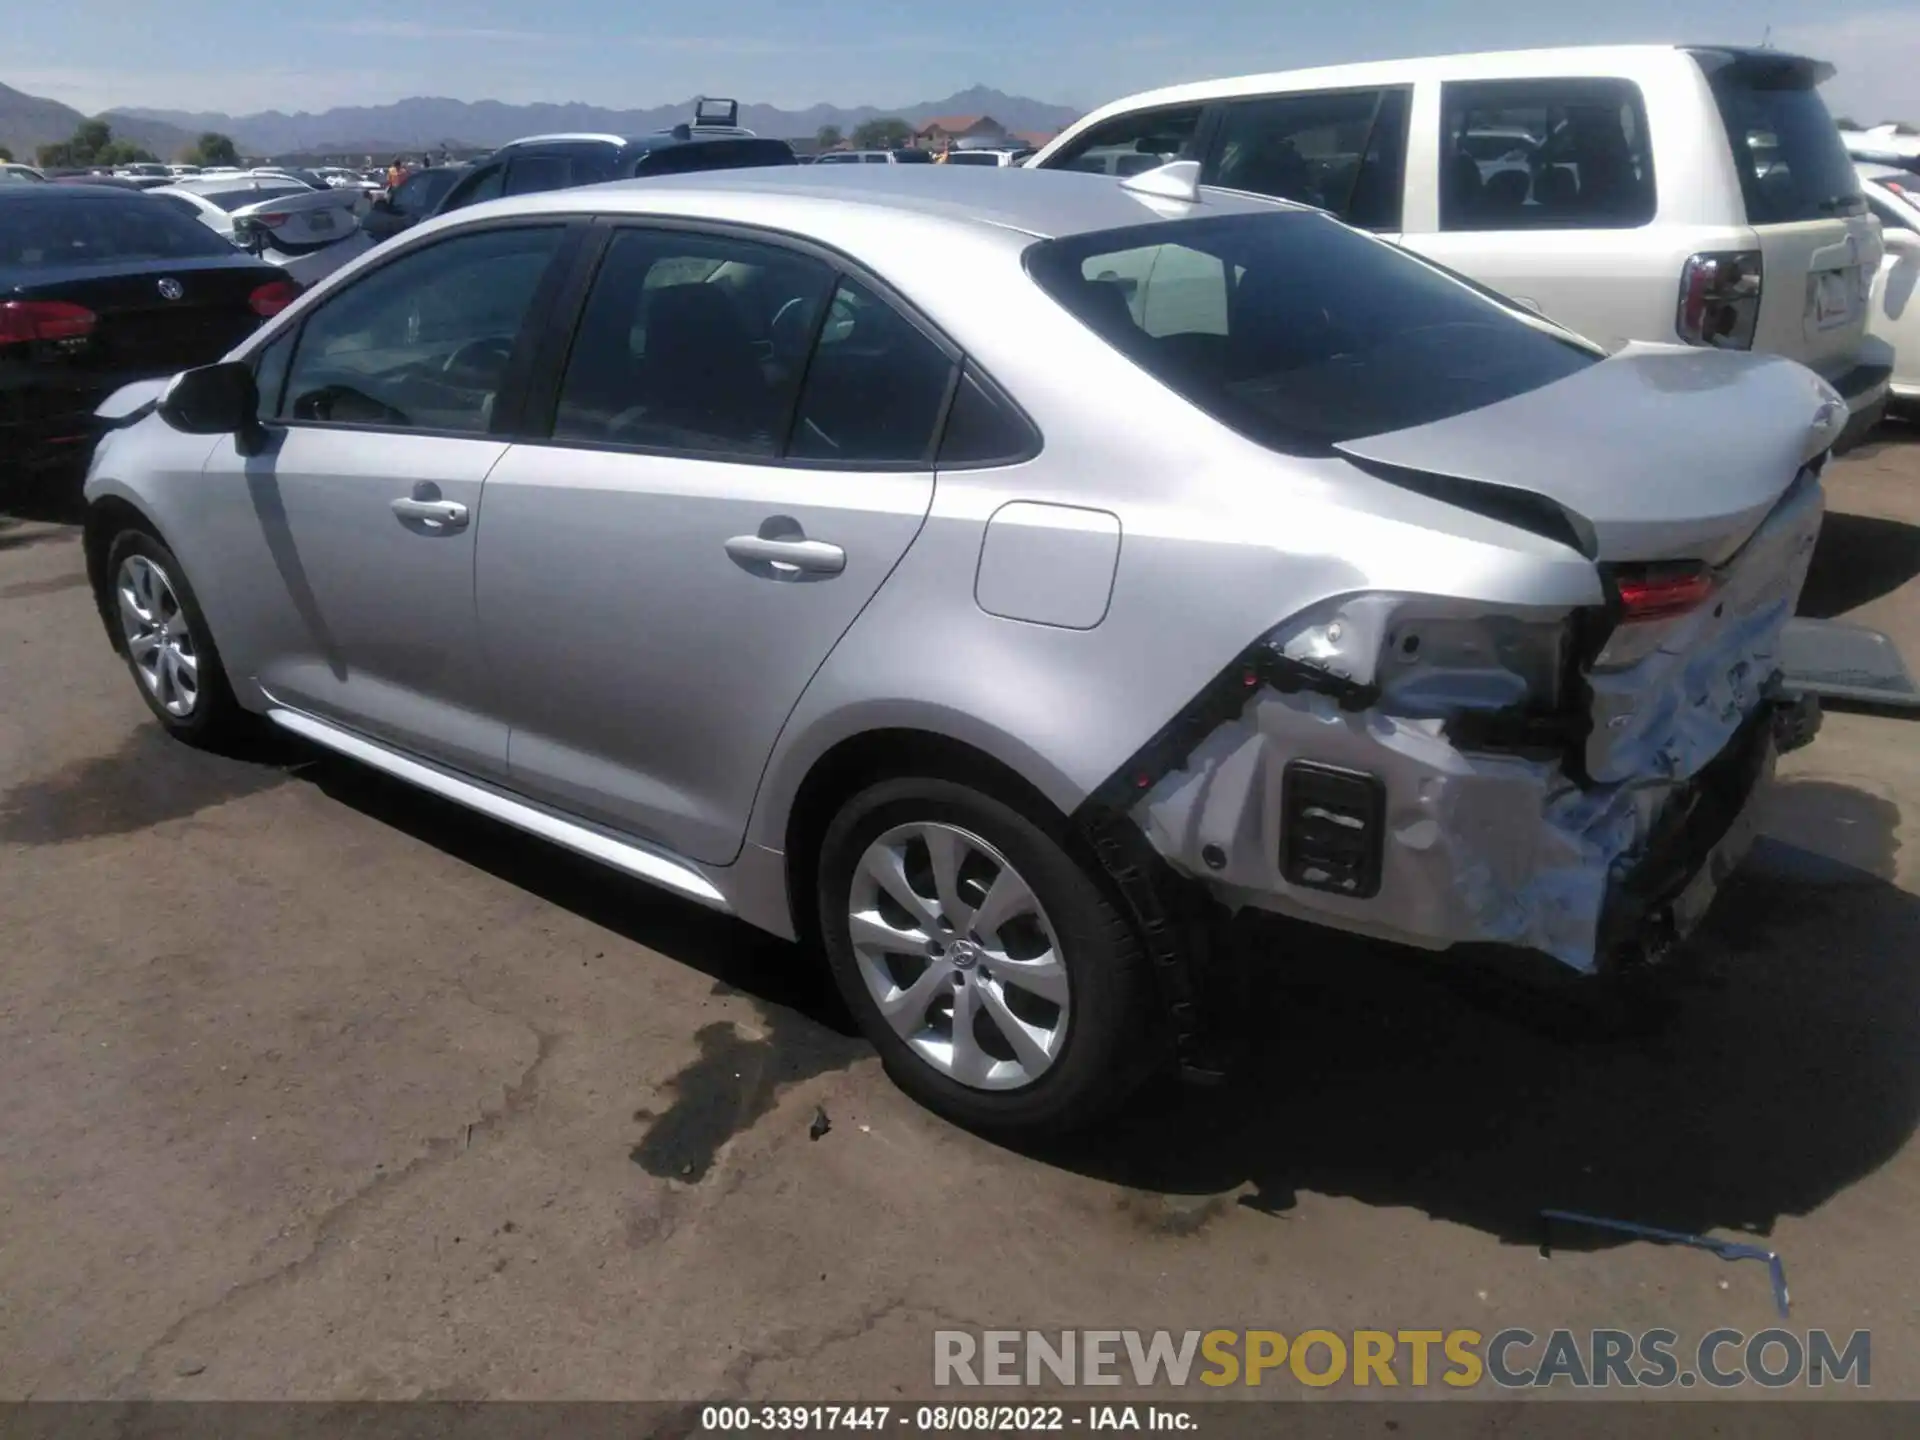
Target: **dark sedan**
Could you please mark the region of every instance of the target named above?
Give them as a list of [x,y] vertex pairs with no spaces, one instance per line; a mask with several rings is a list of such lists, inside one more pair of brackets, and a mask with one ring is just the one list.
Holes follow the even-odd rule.
[[94,433],[92,411],[119,386],[213,362],[296,296],[296,288],[281,269],[246,254],[199,222],[147,196],[109,186],[0,186],[0,466],[10,461],[31,468],[83,458]]

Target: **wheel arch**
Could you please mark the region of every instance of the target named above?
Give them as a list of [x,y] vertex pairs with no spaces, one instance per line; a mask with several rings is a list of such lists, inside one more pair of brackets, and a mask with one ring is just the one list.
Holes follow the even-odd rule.
[[129,529],[138,529],[152,535],[164,545],[168,543],[165,535],[149,513],[127,496],[116,491],[100,495],[88,504],[83,521],[82,540],[87,577],[97,611],[116,653],[124,653],[124,639],[116,619],[108,567],[111,549],[116,538]]
[[[850,796],[880,780],[918,774],[972,785],[1011,805],[1066,840],[1072,839],[1071,804],[1060,803],[1066,779],[1033,757],[1055,794],[1019,765],[970,740],[920,724],[888,724],[847,734],[820,752],[784,793],[782,817],[768,827],[783,852],[788,904],[796,934],[808,943],[818,938],[815,872],[820,843],[835,814]],[[1027,748],[1008,740],[1008,747],[1017,755]]]

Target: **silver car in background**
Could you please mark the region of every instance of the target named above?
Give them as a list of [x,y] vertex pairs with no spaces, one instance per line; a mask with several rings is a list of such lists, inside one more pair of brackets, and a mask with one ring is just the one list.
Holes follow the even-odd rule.
[[189,214],[228,240],[281,266],[299,285],[311,285],[372,246],[373,240],[361,232],[360,217],[367,209],[366,195],[356,190],[317,189],[289,174],[253,174],[179,180],[147,193]]
[[1215,1066],[1233,1007],[1209,917],[1247,905],[1431,949],[1493,941],[1587,974],[1646,962],[1689,929],[1741,852],[1776,750],[1809,738],[1809,711],[1780,692],[1777,650],[1822,518],[1821,465],[1847,408],[1813,372],[1779,357],[1635,345],[1614,357],[1436,267],[1305,207],[1198,189],[1191,164],[1125,180],[1077,173],[785,168],[661,178],[502,199],[420,226],[322,282],[219,365],[117,396],[87,483],[86,555],[104,621],[158,723],[188,743],[215,745],[256,719],[779,935],[820,941],[847,1001],[900,1084],[943,1114],[1003,1134],[1083,1125],[1162,1063]]

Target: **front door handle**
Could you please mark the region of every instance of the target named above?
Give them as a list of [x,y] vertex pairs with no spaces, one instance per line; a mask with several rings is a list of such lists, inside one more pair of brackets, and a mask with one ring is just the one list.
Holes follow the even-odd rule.
[[393,513],[401,519],[417,521],[436,532],[463,529],[468,522],[468,508],[459,502],[401,497],[390,502]]
[[825,542],[798,538],[771,538],[759,535],[740,535],[725,541],[726,552],[735,560],[745,565],[771,567],[772,578],[799,573],[835,576],[845,570],[846,556],[842,548]]

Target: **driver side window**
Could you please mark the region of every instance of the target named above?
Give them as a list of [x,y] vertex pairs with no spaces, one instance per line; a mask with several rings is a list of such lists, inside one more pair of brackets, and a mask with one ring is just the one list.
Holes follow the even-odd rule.
[[278,418],[283,421],[476,434],[485,434],[522,325],[563,233],[561,226],[506,228],[457,236],[410,253],[347,286],[304,321],[288,371]]

